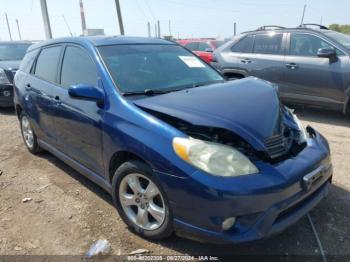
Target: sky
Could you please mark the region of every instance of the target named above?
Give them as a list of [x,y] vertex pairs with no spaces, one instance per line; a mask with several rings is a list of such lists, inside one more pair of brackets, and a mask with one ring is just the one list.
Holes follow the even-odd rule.
[[[170,29],[173,36],[182,38],[201,37],[208,37],[227,38],[233,36],[233,23],[237,22],[237,33],[252,30],[262,25],[278,25],[290,27],[300,24],[304,3],[307,6],[304,23],[321,23],[328,25],[333,23],[350,24],[349,14],[350,0],[208,0],[120,0],[123,20],[126,35],[141,36],[147,36],[147,22],[151,22],[152,35],[154,35],[154,24],[160,20],[161,35],[170,35]],[[13,39],[19,39],[16,22],[18,18],[22,39],[31,40],[41,40],[45,38],[40,5],[40,0],[0,0],[0,40],[9,40],[9,36],[4,13],[7,12]],[[47,2],[53,37],[69,36],[69,30],[65,22],[64,17],[74,35],[81,35],[79,0],[47,0]],[[87,26],[89,28],[103,28],[106,35],[120,35],[114,0],[83,0]]]

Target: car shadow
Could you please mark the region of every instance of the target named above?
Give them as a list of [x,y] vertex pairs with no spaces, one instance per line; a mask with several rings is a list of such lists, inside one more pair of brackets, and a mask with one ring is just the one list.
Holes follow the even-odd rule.
[[346,127],[350,127],[350,117],[349,115],[345,115],[341,112],[335,111],[325,110],[309,108],[295,107],[295,112],[301,120],[319,123],[324,124],[334,125]]
[[[218,245],[199,242],[178,237],[174,235],[166,240],[162,241],[154,241],[154,243],[184,254],[196,256],[201,255],[212,255],[226,258],[234,256],[240,257],[240,261],[265,261],[263,257],[255,260],[254,256],[264,256],[267,261],[282,261],[295,261],[286,259],[293,255],[297,259],[305,259],[308,261],[321,261],[320,251],[308,219],[305,217],[289,228],[280,234],[270,238],[245,244],[233,245]],[[350,203],[350,193],[346,190],[336,185],[332,185],[330,191],[329,197],[322,201],[310,214],[314,222],[325,250],[328,255],[350,255],[347,247],[350,246],[349,228],[348,230]],[[111,196],[97,185],[51,154],[43,151],[39,156],[46,159],[112,206],[113,204]],[[342,243],[336,240],[342,238]],[[332,219],[336,216],[337,220]]]
[[111,196],[102,188],[87,178],[59,159],[50,153],[46,151],[41,152],[36,155],[47,160],[52,164],[63,171],[64,173],[69,175],[70,176],[82,185],[111,205],[113,205],[113,202]]
[[13,107],[9,107],[3,108],[0,107],[0,115],[15,115],[15,109]]

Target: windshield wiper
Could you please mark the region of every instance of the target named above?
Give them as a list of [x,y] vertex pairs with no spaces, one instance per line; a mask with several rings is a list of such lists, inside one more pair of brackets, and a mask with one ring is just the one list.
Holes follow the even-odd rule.
[[125,96],[142,95],[150,96],[154,95],[163,94],[175,91],[179,91],[177,90],[158,90],[150,89],[146,89],[141,91],[137,91],[123,92],[122,95]]
[[201,82],[187,85],[179,86],[178,88],[179,90],[183,90],[193,88],[204,86],[210,85],[213,84],[226,82],[223,80],[215,80],[213,81]]

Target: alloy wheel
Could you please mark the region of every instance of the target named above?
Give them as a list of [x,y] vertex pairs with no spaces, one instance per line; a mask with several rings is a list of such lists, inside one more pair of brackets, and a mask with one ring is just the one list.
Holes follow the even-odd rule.
[[21,122],[22,130],[22,134],[25,142],[28,148],[33,148],[34,144],[34,134],[32,129],[31,128],[30,123],[27,117],[24,115],[22,118]]
[[166,206],[162,195],[157,185],[146,176],[136,173],[132,173],[125,176],[120,183],[119,192],[119,199],[122,207],[127,217],[135,224],[139,227],[146,230],[157,230],[163,223],[166,216]]

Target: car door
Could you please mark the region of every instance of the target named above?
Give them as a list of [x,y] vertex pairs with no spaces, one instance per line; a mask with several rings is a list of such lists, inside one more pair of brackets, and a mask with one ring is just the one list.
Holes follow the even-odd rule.
[[[321,105],[330,105],[342,107],[344,100],[344,91],[349,80],[347,72],[349,60],[348,56],[325,39],[311,33],[294,32],[290,33],[289,50],[286,57],[284,71],[285,78],[283,81],[285,86],[287,86],[287,91],[282,98],[286,100]],[[322,58],[317,56],[318,49],[325,47],[332,47],[336,48],[337,57],[335,61],[332,61],[328,58]]]
[[104,111],[96,102],[82,99],[73,98],[68,95],[68,87],[79,84],[85,84],[97,88],[103,89],[101,82],[98,79],[98,75],[95,63],[88,54],[82,47],[73,45],[67,45],[63,54],[60,76],[60,86],[55,88],[56,111],[55,124],[55,131],[57,135],[57,141],[60,150],[73,159],[94,172],[98,174],[103,174],[102,147],[102,119]]
[[242,61],[245,56],[250,54],[253,50],[254,40],[255,35],[241,36],[238,40],[233,41],[233,44],[224,49],[218,54],[216,53],[217,64],[215,66],[229,79],[236,79],[236,74],[244,76],[250,76],[251,67],[250,63],[245,63]]
[[38,137],[54,146],[56,139],[54,129],[53,115],[55,114],[53,100],[53,89],[57,83],[57,72],[59,64],[59,61],[63,47],[59,45],[43,47],[37,58],[35,65],[31,74],[29,73],[25,82],[26,95],[25,99],[29,101],[26,103],[29,108],[25,109],[30,113],[30,117],[33,121],[34,127]]
[[249,70],[249,75],[257,77],[275,83],[280,84],[283,78],[283,74],[284,54],[285,52],[283,42],[284,34],[279,32],[271,31],[272,32],[260,33],[255,35],[253,49],[253,53],[248,53],[241,55],[240,59],[240,63]]

